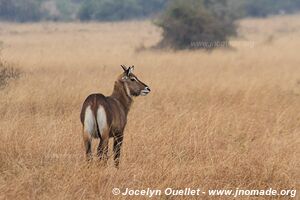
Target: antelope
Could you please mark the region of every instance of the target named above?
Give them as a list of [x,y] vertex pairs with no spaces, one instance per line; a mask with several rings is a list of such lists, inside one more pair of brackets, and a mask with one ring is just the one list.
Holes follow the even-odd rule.
[[101,159],[108,161],[108,146],[109,138],[113,138],[114,142],[113,144],[114,160],[114,165],[118,168],[119,164],[121,147],[123,142],[124,130],[127,123],[127,116],[133,101],[133,97],[146,95],[150,92],[150,88],[133,74],[134,66],[128,68],[122,64],[123,72],[117,79],[114,84],[113,92],[109,97],[99,93],[89,95],[85,100],[82,106],[80,117],[83,128],[82,130],[86,156],[87,160],[92,159],[92,153],[91,149],[92,139],[100,139],[100,141],[97,150],[97,156]]

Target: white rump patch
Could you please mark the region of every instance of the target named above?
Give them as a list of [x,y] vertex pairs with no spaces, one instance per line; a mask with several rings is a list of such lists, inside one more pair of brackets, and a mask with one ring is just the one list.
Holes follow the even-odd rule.
[[106,113],[103,106],[100,105],[97,111],[97,117],[98,127],[101,135],[103,138],[103,133],[107,128],[107,120]]
[[89,105],[86,109],[85,114],[84,123],[84,127],[85,131],[89,133],[92,136],[97,135],[96,133],[96,129],[95,118],[91,109]]

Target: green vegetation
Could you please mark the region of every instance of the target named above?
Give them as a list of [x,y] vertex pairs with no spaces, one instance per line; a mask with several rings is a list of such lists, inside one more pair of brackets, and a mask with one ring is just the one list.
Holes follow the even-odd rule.
[[81,5],[79,10],[78,17],[82,20],[91,20],[108,21],[123,20],[130,19],[134,18],[147,17],[160,11],[164,7],[166,0],[149,0],[145,1],[141,0],[113,0],[115,1],[107,0],[85,0]]
[[211,49],[217,47],[224,47],[228,46],[228,38],[236,34],[236,28],[235,21],[240,18],[251,16],[252,17],[264,17],[270,15],[277,14],[292,13],[300,10],[300,0],[200,0],[102,0],[0,0],[0,20],[22,22],[27,22],[47,20],[58,21],[68,21],[77,20],[88,21],[92,20],[97,21],[113,21],[153,17],[157,18],[155,24],[162,28],[163,32],[163,38],[157,47],[170,47],[175,49],[196,48],[200,48]]
[[163,9],[168,0],[146,0],[148,1],[140,0],[0,0],[0,20],[23,22],[46,20],[62,21],[69,20],[75,20],[79,19],[84,21],[91,20],[108,21],[123,20],[135,18],[143,18],[155,15]]
[[58,19],[61,20],[71,20],[76,19],[79,6],[80,5],[73,2],[71,1],[73,0],[56,0],[55,3],[58,13]]
[[[83,21],[92,20],[109,21],[151,17],[165,9],[167,3],[173,4],[178,0],[97,0],[0,0],[0,20],[23,22],[46,20],[85,20]],[[271,14],[286,13],[290,13],[298,11],[300,8],[300,0],[228,0],[226,7],[233,8],[239,7],[239,14],[243,13],[243,16],[267,16]],[[219,8],[214,10],[222,9],[222,0],[217,5],[217,1],[211,0],[203,0],[207,8],[210,2],[214,1]],[[191,2],[188,0],[186,4]],[[202,0],[196,0],[200,2]]]
[[252,1],[244,0],[172,0],[156,22],[156,24],[163,29],[163,38],[157,47],[168,47],[176,49],[193,49],[197,48],[212,49],[218,47],[229,47],[228,39],[236,34],[236,27],[235,22],[237,19],[250,16],[262,17],[274,14],[292,13],[300,9],[300,0],[250,0]]
[[163,29],[163,38],[159,45],[162,47],[169,47],[177,49],[194,48],[204,48],[209,49],[222,46],[226,46],[226,42],[228,37],[236,34],[236,27],[234,22],[239,16],[229,5],[227,0],[218,1],[214,0],[176,0],[171,3],[161,17],[157,24],[159,26]]
[[263,17],[274,14],[288,13],[292,13],[300,10],[300,0],[252,0],[250,1],[244,0],[244,4],[245,14],[246,16]]
[[22,0],[24,1],[18,0],[0,0],[0,17],[2,20],[15,21],[21,22],[30,21],[36,21],[40,20],[43,14],[42,15],[41,6],[41,1],[39,0]]

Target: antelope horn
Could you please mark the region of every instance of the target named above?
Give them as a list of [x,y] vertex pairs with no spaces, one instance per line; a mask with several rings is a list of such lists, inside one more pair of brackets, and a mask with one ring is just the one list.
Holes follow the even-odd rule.
[[125,65],[121,65],[121,66],[126,73],[128,69],[127,69]]

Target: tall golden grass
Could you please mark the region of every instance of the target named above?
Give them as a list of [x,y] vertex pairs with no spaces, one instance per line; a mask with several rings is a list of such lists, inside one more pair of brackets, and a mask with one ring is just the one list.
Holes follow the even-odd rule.
[[[231,39],[237,41],[244,40],[252,42],[254,46],[237,46],[236,50],[217,50],[212,52],[198,51],[138,51],[141,46],[150,47],[160,40],[161,31],[146,21],[111,23],[60,23],[14,24],[1,23],[0,40],[4,43],[2,57],[8,62],[21,69],[23,73],[20,79],[10,82],[8,87],[0,91],[0,199],[145,199],[147,197],[113,196],[111,192],[113,188],[151,189],[180,188],[199,188],[205,191],[209,189],[295,189],[299,189],[300,127],[300,87],[297,83],[300,79],[300,60],[299,56],[300,36],[300,15],[281,17],[274,17],[266,19],[248,19],[240,22],[239,38]],[[85,162],[79,115],[82,103],[89,93],[98,92],[110,95],[115,79],[121,72],[120,64],[136,65],[135,74],[142,80],[149,85],[152,91],[148,96],[136,98],[129,115],[121,157],[120,170],[114,169],[111,157],[107,167],[102,166],[95,157],[92,163]],[[174,197],[160,196],[155,199],[231,199],[227,197],[210,197],[206,195],[199,197]],[[265,199],[268,197],[250,197],[245,196],[237,199]],[[284,198],[279,196],[267,198],[280,199]],[[98,143],[94,142],[94,152]]]

